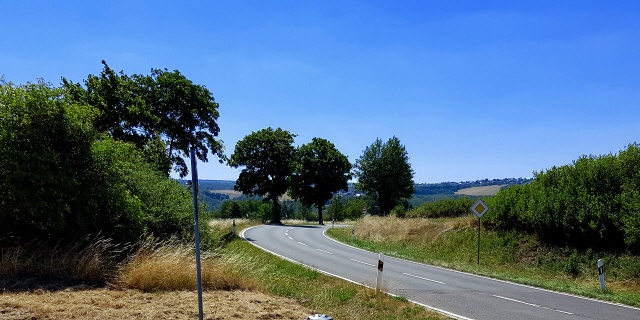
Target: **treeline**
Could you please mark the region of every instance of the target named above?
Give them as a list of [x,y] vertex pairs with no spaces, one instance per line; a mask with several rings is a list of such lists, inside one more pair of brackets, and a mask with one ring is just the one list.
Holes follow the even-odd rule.
[[561,246],[565,245],[577,248],[596,248],[594,249],[640,252],[640,145],[632,144],[616,155],[583,156],[571,164],[552,168],[546,171],[535,173],[533,182],[520,186],[515,186],[501,191],[487,203],[491,209],[483,218],[485,222],[503,230],[518,230],[536,234],[547,243]]
[[[244,218],[266,222],[270,221],[273,208],[272,203],[264,201],[256,197],[250,198],[245,197],[244,199],[237,199],[224,201],[219,209],[211,211],[211,216],[215,218],[227,219],[240,218]],[[333,198],[328,205],[325,213],[328,220],[344,221],[345,220],[355,220],[363,217],[363,208],[371,208],[376,203],[371,197],[352,197],[346,198],[339,195]],[[291,219],[309,221],[318,221],[319,218],[315,206],[306,206],[298,201],[287,200],[282,202],[281,207],[281,211],[283,219]]]

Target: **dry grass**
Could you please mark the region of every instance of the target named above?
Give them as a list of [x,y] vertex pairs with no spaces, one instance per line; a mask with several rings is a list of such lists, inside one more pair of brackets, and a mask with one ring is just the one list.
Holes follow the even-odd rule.
[[[0,319],[194,319],[198,313],[194,245],[172,240],[160,242],[148,239],[137,245],[138,249],[125,261],[116,264],[116,257],[123,251],[105,241],[101,240],[81,249],[75,246],[64,249],[59,247],[51,249],[44,246],[29,246],[2,248],[0,259]],[[203,302],[205,319],[303,319],[312,312],[293,300],[264,294],[260,284],[242,274],[236,266],[237,260],[247,258],[234,255],[224,256],[210,252],[202,252],[202,263]],[[105,279],[111,280],[108,286],[104,286]],[[85,281],[94,285],[87,286]]]
[[24,283],[24,280],[45,278],[52,282],[72,279],[76,281],[94,284],[101,283],[112,278],[118,269],[117,263],[118,259],[127,248],[122,246],[117,246],[104,239],[97,239],[84,247],[80,245],[66,246],[50,246],[34,243],[20,246],[0,247],[0,289],[4,290],[16,288],[22,289],[31,287],[31,283]]
[[439,219],[417,218],[409,218],[405,219],[392,216],[385,217],[373,216],[365,216],[363,219],[359,220],[355,226],[356,230],[356,235],[364,236],[367,240],[380,243],[389,241],[396,242],[430,243],[440,238],[448,232],[468,228],[474,227],[477,220],[474,216],[466,216],[458,218]]
[[[31,320],[48,319],[196,319],[198,315],[197,293],[193,291],[177,291],[146,293],[136,290],[117,290],[100,288],[102,289],[51,291],[40,290],[33,292],[11,293],[0,293],[0,319],[27,319]],[[203,311],[205,319],[304,319],[312,312],[291,299],[270,296],[256,292],[234,291],[208,291],[203,293]]]
[[[146,292],[172,290],[191,290],[196,288],[196,265],[193,245],[189,245],[175,241],[154,242],[152,238],[141,244],[135,254],[123,266],[115,284],[120,287],[138,289]],[[226,262],[210,252],[201,252],[201,263],[202,285],[205,290],[256,290],[258,285],[242,276],[233,264]]]

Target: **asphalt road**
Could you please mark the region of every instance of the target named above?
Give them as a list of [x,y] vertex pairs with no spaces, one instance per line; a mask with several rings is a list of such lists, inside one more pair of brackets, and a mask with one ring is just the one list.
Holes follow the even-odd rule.
[[[491,320],[536,319],[599,319],[640,320],[640,309],[550,291],[431,266],[388,257],[384,257],[384,267],[382,277],[381,289],[388,293],[405,297],[411,301],[458,319]],[[304,226],[286,226],[264,225],[243,230],[240,235],[255,246],[294,262],[299,263],[327,274],[370,287],[375,288],[378,262],[378,254],[351,247],[328,238],[324,233],[327,227]]]

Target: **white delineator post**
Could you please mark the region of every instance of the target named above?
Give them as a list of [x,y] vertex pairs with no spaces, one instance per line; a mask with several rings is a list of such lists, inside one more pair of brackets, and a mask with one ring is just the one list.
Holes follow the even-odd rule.
[[379,253],[379,258],[377,272],[376,288],[376,292],[380,291],[380,287],[382,283],[382,276],[384,260],[384,254],[380,253]]
[[602,259],[599,259],[597,262],[599,277],[600,283],[600,287],[602,291],[606,291],[604,279],[603,264]]

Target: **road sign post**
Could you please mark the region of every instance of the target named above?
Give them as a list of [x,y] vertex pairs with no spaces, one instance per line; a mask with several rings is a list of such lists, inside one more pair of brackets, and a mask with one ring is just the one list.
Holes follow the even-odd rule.
[[489,209],[487,205],[480,199],[478,199],[470,208],[473,213],[478,217],[478,235],[477,256],[477,263],[479,266],[480,254],[480,236],[481,222],[481,218]]

